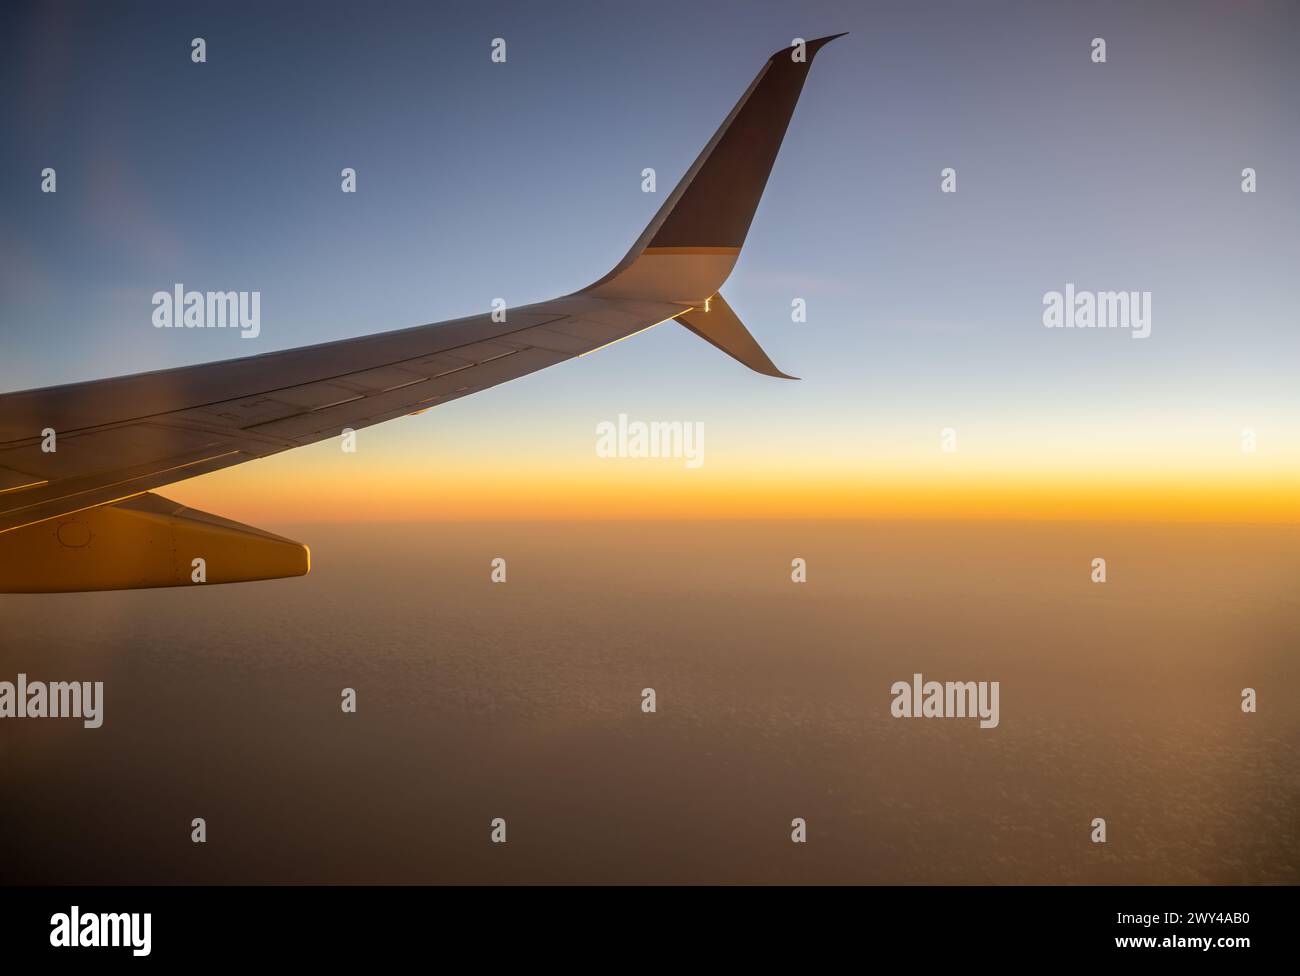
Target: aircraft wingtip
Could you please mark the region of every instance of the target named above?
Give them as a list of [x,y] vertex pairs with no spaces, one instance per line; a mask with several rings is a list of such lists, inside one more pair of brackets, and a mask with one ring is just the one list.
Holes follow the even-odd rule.
[[[812,61],[812,56],[822,47],[836,39],[845,36],[850,32],[846,31],[805,41],[804,44],[808,61]],[[789,55],[792,46],[787,46],[776,52],[769,60],[775,60]]]

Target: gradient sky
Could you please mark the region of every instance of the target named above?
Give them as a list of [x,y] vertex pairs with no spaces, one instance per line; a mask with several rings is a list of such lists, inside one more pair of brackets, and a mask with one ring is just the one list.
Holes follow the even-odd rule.
[[[593,282],[622,256],[768,56],[793,38],[852,31],[818,56],[736,271],[722,292],[795,384],[754,375],[671,323],[585,358],[362,434],[356,456],[328,442],[164,489],[163,494],[243,521],[681,516],[992,516],[1300,520],[1300,334],[1294,284],[1300,261],[1300,7],[1292,3],[789,3],[735,2],[423,4],[7,4],[1,18],[0,390],[22,389],[246,355],[479,313],[498,295],[515,305],[554,297]],[[178,282],[195,289],[262,291],[262,336],[253,342],[226,331],[154,330],[149,296]],[[1071,281],[1082,289],[1152,291],[1153,335],[1043,329],[1041,296]],[[705,423],[705,466],[597,459],[595,425],[618,416]],[[957,168],[958,193],[939,193],[939,170]],[[38,192],[43,167],[58,169],[58,194]],[[358,170],[358,194],[338,191],[343,166]],[[958,430],[957,454],[939,452],[940,428]],[[1107,38],[1108,64],[1088,60],[1092,37]],[[208,64],[189,62],[193,36],[208,40]],[[641,193],[641,169],[657,168],[659,194]],[[1258,170],[1259,193],[1239,191],[1244,166]],[[790,322],[791,298],[807,299],[808,322]],[[489,43],[506,38],[508,63],[490,63]],[[1241,453],[1241,428],[1257,430],[1258,453]]]

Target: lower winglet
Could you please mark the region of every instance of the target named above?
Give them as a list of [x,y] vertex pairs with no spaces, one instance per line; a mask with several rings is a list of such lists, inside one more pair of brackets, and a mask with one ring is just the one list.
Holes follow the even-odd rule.
[[675,319],[688,329],[751,369],[764,375],[794,380],[799,379],[779,370],[721,295],[717,294],[707,301],[703,308],[694,308]]

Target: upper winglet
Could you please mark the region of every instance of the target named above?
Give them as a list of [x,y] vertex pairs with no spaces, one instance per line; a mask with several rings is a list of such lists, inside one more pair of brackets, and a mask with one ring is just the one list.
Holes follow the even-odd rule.
[[806,42],[802,52],[795,46],[779,51],[768,60],[752,85],[659,213],[662,218],[647,245],[648,249],[691,247],[742,247],[816,51],[834,38],[828,37]]
[[772,55],[623,260],[609,274],[584,291],[617,297],[651,297],[697,306],[716,293],[730,273],[746,237],[815,54],[841,33],[789,46]]

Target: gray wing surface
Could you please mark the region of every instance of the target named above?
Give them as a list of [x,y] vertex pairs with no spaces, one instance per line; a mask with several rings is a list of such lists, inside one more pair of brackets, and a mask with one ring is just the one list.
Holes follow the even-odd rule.
[[[626,301],[579,296],[506,311],[506,322],[495,322],[487,315],[246,358],[4,395],[0,399],[0,532],[122,499],[160,486],[311,443],[445,403],[591,351],[685,311],[683,307],[647,301]],[[42,450],[44,429],[55,431],[53,453]]]

